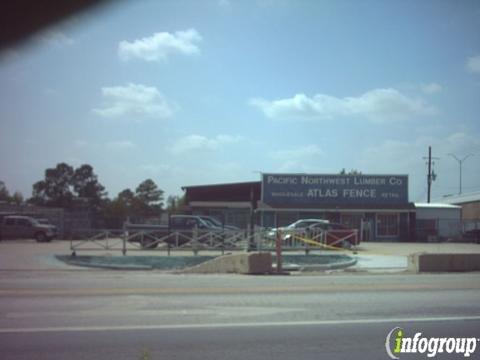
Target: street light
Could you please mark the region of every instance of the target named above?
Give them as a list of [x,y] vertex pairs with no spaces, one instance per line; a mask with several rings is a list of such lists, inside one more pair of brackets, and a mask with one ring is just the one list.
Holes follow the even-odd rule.
[[455,154],[451,153],[448,154],[448,155],[454,158],[459,164],[459,194],[462,194],[462,165],[465,160],[471,156],[475,155],[474,154],[470,154],[466,155],[463,159],[459,159]]

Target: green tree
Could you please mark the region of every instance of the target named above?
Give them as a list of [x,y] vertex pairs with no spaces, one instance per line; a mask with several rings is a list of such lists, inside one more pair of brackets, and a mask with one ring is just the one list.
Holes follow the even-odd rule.
[[65,163],[60,163],[54,168],[45,169],[45,179],[37,182],[33,186],[33,193],[30,202],[39,205],[51,206],[69,208],[72,206],[74,195],[72,191],[72,180],[74,173],[73,167]]
[[162,209],[163,205],[163,196],[164,192],[160,189],[158,187],[153,180],[147,179],[138,185],[135,192],[135,198],[137,202],[141,215],[152,216],[159,215]]
[[9,201],[10,199],[10,195],[8,190],[4,182],[0,180],[0,201]]
[[75,169],[71,166],[65,163],[60,163],[54,168],[49,168],[45,170],[45,175],[44,179],[37,182],[33,185],[33,189],[32,198],[28,201],[36,205],[68,208],[72,208],[75,199],[81,199],[86,200],[90,209],[97,211],[101,210],[105,205],[107,200],[104,186],[99,183],[98,178],[91,165],[85,164]]
[[104,186],[99,183],[98,178],[93,171],[93,167],[87,164],[85,164],[75,170],[72,178],[72,182],[73,188],[76,194],[80,198],[87,199],[89,205],[91,209],[99,210],[104,204],[106,199],[107,193]]
[[109,217],[118,218],[124,220],[129,216],[133,214],[136,201],[134,193],[129,189],[125,189],[119,193],[116,198],[109,202],[106,210]]
[[342,168],[342,170],[338,173],[341,175],[362,175],[362,172],[355,169],[351,169],[348,173],[345,169],[346,168]]
[[24,198],[21,192],[17,191],[16,191],[11,198],[11,199],[16,205],[20,205],[24,202]]

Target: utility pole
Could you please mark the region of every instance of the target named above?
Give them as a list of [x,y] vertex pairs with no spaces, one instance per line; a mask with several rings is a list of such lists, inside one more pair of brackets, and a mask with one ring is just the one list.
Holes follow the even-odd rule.
[[465,160],[471,156],[473,156],[473,154],[469,154],[464,157],[463,159],[459,159],[455,154],[451,153],[448,154],[448,155],[454,158],[459,164],[459,193],[461,196],[462,192],[462,165]]
[[432,159],[439,159],[437,158],[432,158],[432,155],[431,146],[429,146],[428,154],[428,158],[423,157],[423,159],[427,159],[428,161],[428,165],[427,184],[428,191],[427,196],[427,202],[430,203],[431,199],[431,186],[432,182],[436,180],[436,175],[434,171],[432,169]]

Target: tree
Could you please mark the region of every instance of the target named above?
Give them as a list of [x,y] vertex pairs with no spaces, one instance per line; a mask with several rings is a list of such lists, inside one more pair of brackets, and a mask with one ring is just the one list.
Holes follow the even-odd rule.
[[17,191],[16,191],[11,198],[11,199],[16,205],[20,205],[24,202],[24,198],[21,192]]
[[135,197],[138,202],[139,210],[142,215],[150,216],[159,215],[162,209],[163,205],[163,191],[159,189],[153,180],[147,179],[138,185],[135,192]]
[[167,212],[171,213],[172,214],[181,213],[186,201],[185,199],[185,195],[181,196],[170,195],[167,199],[167,209],[166,207]]
[[99,183],[97,175],[94,172],[92,166],[85,164],[76,169],[65,163],[60,163],[54,168],[46,169],[44,180],[39,181],[34,184],[32,198],[28,201],[37,205],[67,208],[72,208],[75,199],[81,199],[86,200],[90,209],[99,211],[105,204],[107,194],[104,187]]
[[362,175],[362,172],[355,169],[352,169],[348,172],[346,172],[345,168],[341,168],[343,169],[338,173],[341,175]]
[[85,164],[75,170],[72,178],[72,182],[73,188],[79,198],[87,199],[89,205],[92,209],[99,210],[104,203],[107,193],[104,186],[99,183],[97,175],[95,175],[93,171],[93,167],[87,164]]
[[127,208],[131,208],[134,206],[135,200],[135,195],[129,188],[125,189],[119,193],[117,199]]
[[40,205],[68,208],[72,206],[74,196],[72,192],[72,180],[74,173],[73,167],[65,163],[60,163],[54,168],[45,169],[45,179],[37,182],[33,186],[33,194],[31,202]]
[[9,201],[10,199],[10,195],[8,190],[4,182],[0,180],[0,201]]
[[124,222],[128,217],[132,215],[133,208],[135,200],[135,196],[133,192],[129,189],[125,189],[118,194],[116,198],[106,204],[104,213],[105,219],[110,227],[116,228],[120,228]]
[[136,202],[135,194],[129,189],[125,189],[119,193],[116,198],[109,202],[107,207],[106,212],[109,217],[122,219],[125,220],[129,216],[130,216],[134,213]]

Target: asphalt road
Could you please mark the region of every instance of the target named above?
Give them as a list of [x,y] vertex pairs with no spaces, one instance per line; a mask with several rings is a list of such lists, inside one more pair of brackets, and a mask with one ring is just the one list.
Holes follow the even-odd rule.
[[[169,275],[149,272],[71,271],[18,272],[4,271],[0,273],[0,359],[285,359],[388,359],[385,347],[385,339],[389,331],[397,326],[404,327],[406,335],[421,332],[426,336],[480,337],[480,274],[394,275],[346,275],[253,277],[232,275],[205,276],[193,275]],[[428,358],[402,354],[401,358]],[[480,358],[480,348],[470,358]]]

